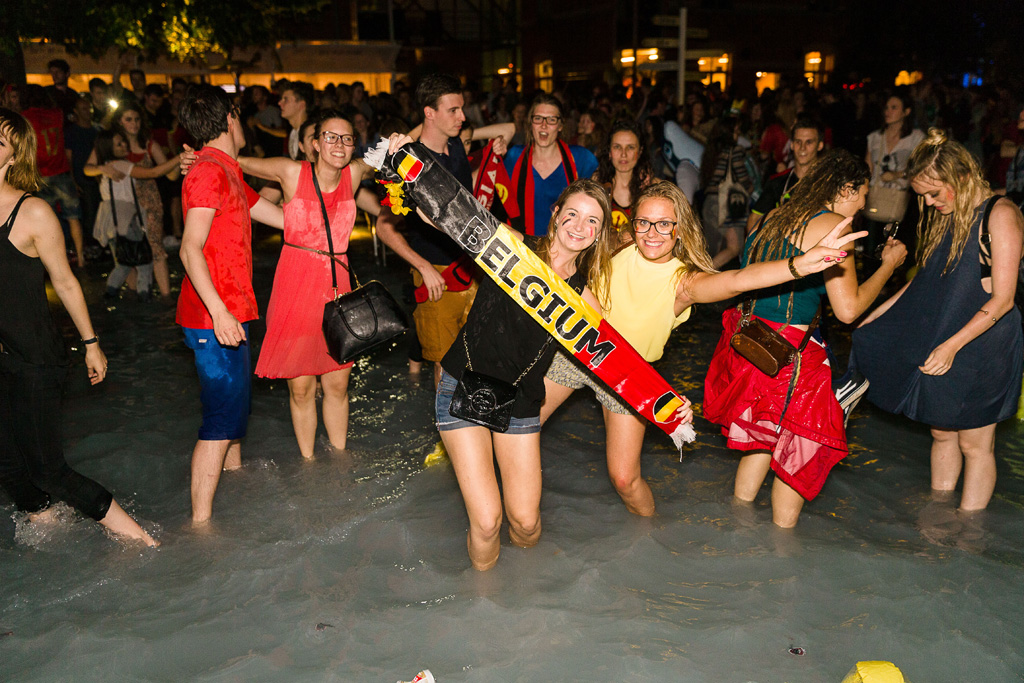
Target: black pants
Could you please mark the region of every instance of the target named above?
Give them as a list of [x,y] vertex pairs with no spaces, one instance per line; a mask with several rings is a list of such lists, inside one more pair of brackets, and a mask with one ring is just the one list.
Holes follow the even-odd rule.
[[62,449],[61,416],[63,388],[68,369],[62,367],[33,365],[0,352],[0,484],[21,511],[37,512],[51,505],[51,497],[65,502],[96,521],[102,520],[106,516],[112,501],[111,493],[94,481],[74,471],[67,463]]

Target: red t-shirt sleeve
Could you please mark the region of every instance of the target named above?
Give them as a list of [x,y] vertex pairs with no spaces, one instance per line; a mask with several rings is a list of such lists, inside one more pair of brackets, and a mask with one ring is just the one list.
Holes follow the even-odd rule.
[[243,183],[245,191],[247,202],[248,208],[251,210],[254,205],[259,201],[260,195],[250,187],[247,183]]
[[229,190],[228,183],[223,170],[217,163],[196,163],[186,177],[183,189],[183,194],[187,199],[186,211],[192,208],[212,208],[220,212],[223,206],[224,198]]

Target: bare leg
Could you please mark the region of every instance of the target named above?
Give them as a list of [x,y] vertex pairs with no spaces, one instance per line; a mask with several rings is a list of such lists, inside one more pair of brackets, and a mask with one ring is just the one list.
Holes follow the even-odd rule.
[[140,540],[150,547],[156,547],[160,544],[141,528],[136,521],[125,512],[115,500],[113,500],[106,514],[100,523],[115,534],[133,539]]
[[180,239],[183,233],[183,223],[181,199],[180,196],[173,197],[170,202],[170,209],[172,228],[172,232],[174,236]]
[[768,451],[754,451],[748,453],[741,458],[738,468],[734,488],[735,497],[744,501],[754,501],[770,469],[771,455]]
[[241,455],[240,440],[236,439],[231,441],[226,454],[222,471],[232,471],[240,469],[242,465],[241,460]]
[[802,496],[780,478],[776,476],[772,488],[772,500],[773,522],[778,526],[784,528],[793,528],[797,523],[804,501]]
[[311,375],[287,380],[290,397],[289,403],[294,432],[299,445],[300,453],[304,458],[312,458],[314,449],[317,424],[316,401],[316,377]]
[[540,418],[542,426],[551,415],[572,394],[574,390],[556,383],[545,377],[544,381],[545,397],[541,409]]
[[69,229],[72,241],[76,254],[78,262],[78,267],[83,267],[85,263],[83,232],[83,228],[80,219],[68,219]]
[[212,504],[227,452],[232,443],[228,440],[207,441],[199,439],[193,452],[191,472],[191,490],[193,522],[199,523],[208,521],[212,515]]
[[933,440],[931,451],[931,489],[938,491],[954,491],[961,473],[963,462],[963,456],[960,449],[959,434],[955,431],[932,428],[931,433]]
[[996,480],[996,466],[994,454],[995,429],[996,425],[992,424],[984,427],[959,431],[959,447],[964,457],[964,484],[960,507],[961,511],[976,511],[986,508],[994,491]]
[[509,532],[512,543],[520,547],[527,548],[536,545],[541,535],[540,506],[542,486],[540,447],[540,432],[532,434],[493,434],[494,450],[502,477],[502,489],[505,510],[509,523]]
[[161,295],[165,297],[170,295],[169,270],[166,255],[162,258],[154,259],[153,264],[154,277]]
[[351,367],[326,374],[321,377],[321,382],[323,389],[323,418],[328,437],[333,447],[342,450],[346,448],[349,417],[349,406],[348,385],[351,372]]
[[434,378],[434,382],[435,392],[440,381],[441,375],[443,369],[439,360],[433,363],[434,367],[433,372]]
[[641,475],[641,453],[646,424],[642,419],[634,416],[613,413],[602,406],[606,428],[606,456],[609,476],[616,490],[631,513],[643,516],[654,516],[655,506],[652,493],[648,485]]
[[440,432],[455,471],[469,519],[469,529],[467,537],[467,547],[473,567],[480,571],[487,571],[496,564],[500,550],[500,539],[499,535],[502,519],[502,504],[493,463],[491,432],[483,427],[474,426],[466,428]]

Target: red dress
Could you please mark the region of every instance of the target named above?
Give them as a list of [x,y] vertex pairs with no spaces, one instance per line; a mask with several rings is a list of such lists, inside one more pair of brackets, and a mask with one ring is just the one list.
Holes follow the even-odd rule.
[[[334,297],[329,257],[287,245],[296,245],[322,251],[329,251],[321,208],[312,181],[312,165],[304,161],[295,195],[284,206],[284,245],[277,267],[267,315],[267,328],[256,369],[257,376],[271,378],[293,378],[301,376],[319,375],[350,367],[353,363],[337,364],[328,353],[322,330],[324,304]],[[347,252],[356,213],[350,167],[345,167],[336,191],[323,193],[323,197],[331,225],[334,254]],[[339,294],[350,291],[349,275],[345,267],[336,263]],[[341,256],[339,260],[347,266],[348,256]]]

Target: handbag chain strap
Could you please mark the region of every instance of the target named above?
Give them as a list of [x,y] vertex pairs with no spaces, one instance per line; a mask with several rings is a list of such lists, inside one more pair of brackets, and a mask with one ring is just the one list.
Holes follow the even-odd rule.
[[317,177],[316,170],[312,163],[310,165],[313,184],[321,209],[325,227],[330,255],[332,280],[332,286],[335,298],[338,296],[338,288],[335,262],[341,263],[355,281],[357,288],[361,287],[357,276],[350,266],[348,266],[335,257],[347,254],[347,252],[343,252],[339,254],[334,253],[333,243],[329,219],[325,204]]
[[[512,382],[512,386],[518,386],[518,384],[539,361],[543,355],[551,341],[551,337],[549,335],[543,344],[539,353],[534,359],[521,373],[516,380]],[[472,372],[473,370],[468,347],[467,336],[464,329],[461,335],[467,360],[467,369]]]

